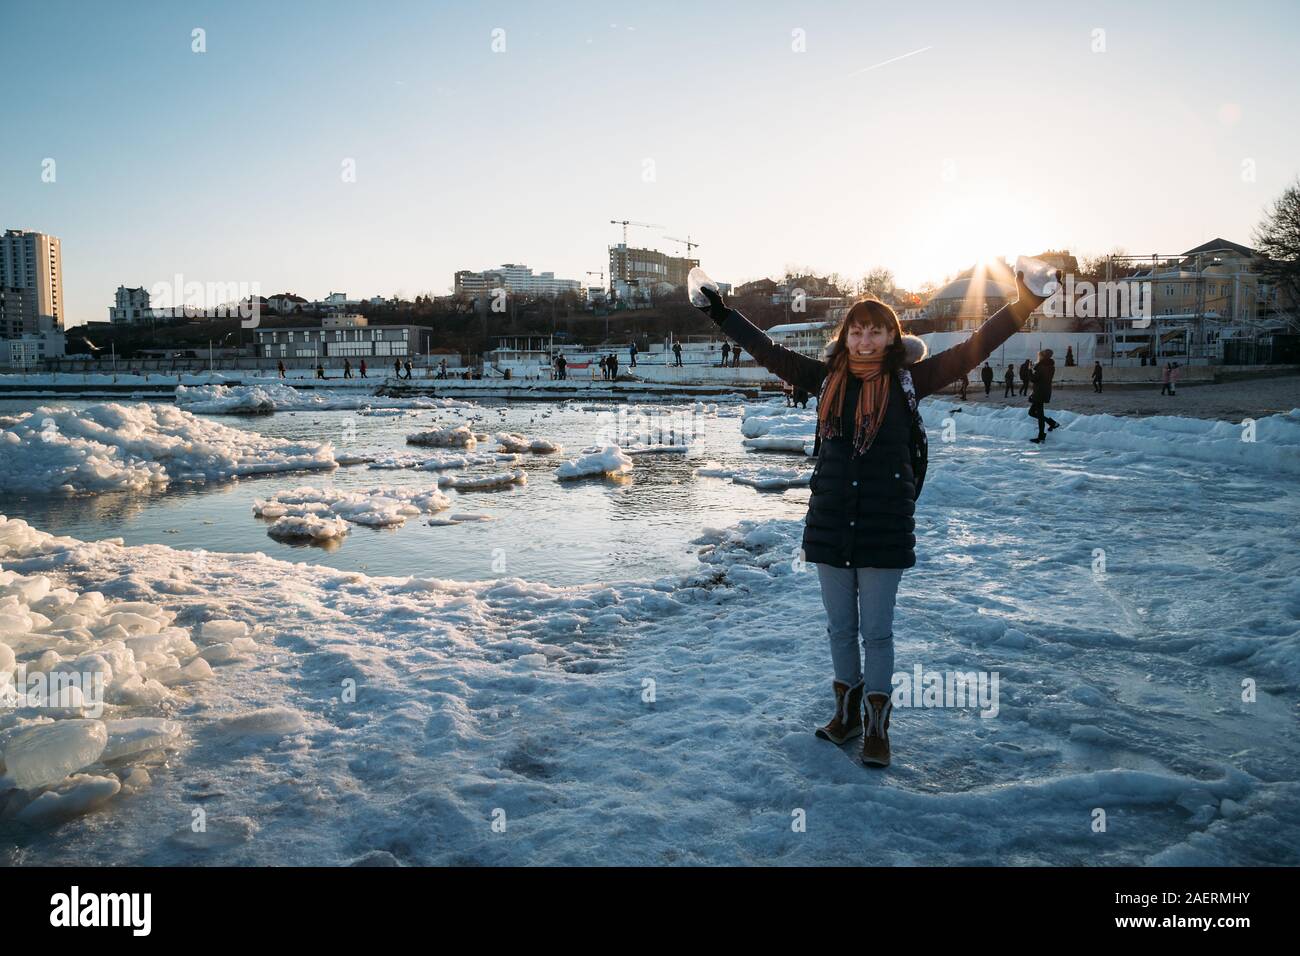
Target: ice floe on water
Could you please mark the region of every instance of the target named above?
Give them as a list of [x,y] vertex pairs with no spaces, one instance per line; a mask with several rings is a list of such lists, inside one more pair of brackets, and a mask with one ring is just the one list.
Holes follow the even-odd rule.
[[766,404],[744,406],[741,432],[744,437],[743,444],[750,449],[799,453],[811,455],[813,450],[816,421],[816,411],[789,408],[779,405]]
[[[413,469],[417,470],[436,471],[466,468],[477,465],[492,465],[506,459],[499,455],[490,453],[474,453],[460,454],[448,452],[430,454],[408,455],[390,455],[368,459],[370,468],[385,470]],[[508,460],[517,461],[517,456],[511,455]]]
[[342,537],[348,533],[348,523],[341,518],[325,517],[310,513],[298,515],[287,514],[275,519],[267,529],[267,534],[274,538],[285,540],[303,540],[319,541],[334,540]]
[[782,490],[792,487],[805,487],[809,485],[813,469],[783,468],[773,466],[738,468],[725,468],[712,461],[695,471],[699,476],[730,479],[733,483],[750,486],[760,490]]
[[0,491],[31,493],[94,493],[110,491],[160,489],[173,482],[213,481],[273,472],[332,469],[337,467],[332,443],[297,442],[264,436],[196,416],[187,411],[166,405],[104,403],[81,408],[40,407],[0,431]]
[[279,382],[236,386],[219,385],[177,386],[175,392],[176,405],[194,413],[209,414],[269,414],[279,411],[356,410],[361,414],[399,415],[408,410],[466,408],[475,408],[475,404],[454,399],[422,396],[396,397],[354,394],[326,389],[299,389]]
[[279,492],[267,499],[255,499],[252,508],[254,516],[275,520],[267,532],[276,537],[336,538],[346,533],[346,522],[373,527],[401,526],[409,517],[440,511],[450,506],[450,500],[439,491],[412,487],[379,487],[357,490],[303,486],[292,490]]
[[562,451],[562,446],[547,439],[541,438],[530,438],[519,433],[498,432],[495,436],[497,443],[509,453],[553,454]]
[[444,426],[411,434],[406,437],[406,442],[412,445],[434,447],[456,447],[474,449],[480,440],[485,440],[487,436],[474,432],[466,424]]
[[525,484],[527,480],[526,471],[520,468],[497,473],[474,475],[439,475],[438,480],[439,487],[447,487],[462,491],[493,489]]
[[590,449],[581,457],[564,462],[555,470],[556,477],[561,480],[568,480],[596,476],[618,476],[626,474],[634,468],[633,460],[616,445],[610,445],[600,449]]

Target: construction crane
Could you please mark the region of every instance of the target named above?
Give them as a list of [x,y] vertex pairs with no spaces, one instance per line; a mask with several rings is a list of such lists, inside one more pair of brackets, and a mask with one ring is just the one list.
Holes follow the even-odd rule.
[[[628,226],[634,226],[648,228],[665,228],[660,225],[627,220],[611,220],[610,224],[621,224],[623,228],[622,278],[626,283],[630,278],[630,259],[627,235]],[[612,285],[612,273],[611,275],[611,287]]]
[[680,242],[684,244],[687,250],[686,257],[691,258],[692,250],[700,245],[698,242],[693,242],[688,236],[686,239],[682,239],[675,237],[670,237],[666,235],[662,237],[671,241]]
[[611,220],[610,224],[621,224],[623,227],[623,244],[626,249],[627,245],[627,232],[628,226],[632,226],[650,228],[664,228],[660,225],[628,220]]

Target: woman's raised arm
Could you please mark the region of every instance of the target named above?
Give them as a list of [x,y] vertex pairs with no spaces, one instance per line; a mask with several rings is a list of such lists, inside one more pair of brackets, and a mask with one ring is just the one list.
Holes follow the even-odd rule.
[[726,336],[735,342],[761,365],[787,383],[803,389],[811,394],[817,394],[827,373],[826,364],[778,344],[734,309],[728,307],[718,293],[706,288],[703,292],[710,302],[708,313]]
[[1048,297],[1035,294],[1024,283],[1022,274],[1016,273],[1018,300],[1007,304],[987,320],[966,340],[911,367],[911,374],[918,399],[934,393],[946,385],[961,378],[975,368],[1022,326],[1029,314]]

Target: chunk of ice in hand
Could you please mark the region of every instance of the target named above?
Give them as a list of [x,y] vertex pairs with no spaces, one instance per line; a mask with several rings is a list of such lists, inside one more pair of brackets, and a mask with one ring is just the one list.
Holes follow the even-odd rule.
[[1022,274],[1025,285],[1036,295],[1046,297],[1055,293],[1058,287],[1057,275],[1057,267],[1037,258],[1021,256],[1016,260],[1015,271]]
[[699,308],[706,309],[710,307],[710,303],[701,290],[707,288],[715,292],[719,291],[717,283],[709,277],[705,271],[698,266],[691,269],[688,275],[688,293],[690,303]]

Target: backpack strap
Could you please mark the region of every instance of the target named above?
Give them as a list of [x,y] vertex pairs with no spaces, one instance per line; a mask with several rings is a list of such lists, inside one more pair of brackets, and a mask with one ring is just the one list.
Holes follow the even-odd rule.
[[898,372],[900,383],[904,391],[912,417],[912,442],[911,453],[916,493],[918,498],[928,469],[928,442],[924,424],[919,412],[919,404],[910,370],[901,367]]
[[898,372],[901,384],[906,395],[909,407],[914,416],[918,411],[918,402],[910,370],[906,368],[901,368]]

